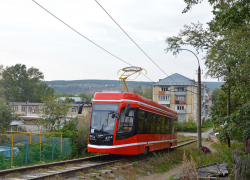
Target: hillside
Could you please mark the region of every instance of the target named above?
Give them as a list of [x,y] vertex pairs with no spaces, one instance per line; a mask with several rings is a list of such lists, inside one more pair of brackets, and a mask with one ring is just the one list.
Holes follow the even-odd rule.
[[[80,93],[87,93],[94,94],[95,92],[110,91],[124,91],[124,89],[121,81],[117,80],[76,80],[66,81],[60,80],[62,81],[45,81],[48,85],[54,88],[56,94],[57,93],[63,93],[72,94],[76,95]],[[141,85],[142,85],[143,88],[147,86],[151,86],[153,84],[152,82],[134,81],[127,81],[127,85],[131,93],[135,87]]]
[[[117,80],[73,80],[69,81],[62,80],[58,81],[45,81],[48,85],[54,88],[56,94],[57,93],[63,93],[72,94],[76,95],[80,93],[87,93],[94,94],[95,92],[110,91],[124,91],[124,89],[121,81]],[[141,85],[144,89],[146,86],[150,86],[154,83],[153,82],[133,81],[127,81],[127,84],[130,92],[132,92],[135,87]],[[220,88],[220,86],[225,82],[205,82],[210,90],[210,95],[215,88]]]

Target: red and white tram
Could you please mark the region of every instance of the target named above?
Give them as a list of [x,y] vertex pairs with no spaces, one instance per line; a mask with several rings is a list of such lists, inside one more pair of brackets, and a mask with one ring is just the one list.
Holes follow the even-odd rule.
[[96,93],[93,100],[91,117],[89,131],[89,135],[88,152],[112,154],[135,155],[166,148],[177,145],[177,133],[174,125],[177,120],[177,113],[174,111],[164,106],[133,93]]

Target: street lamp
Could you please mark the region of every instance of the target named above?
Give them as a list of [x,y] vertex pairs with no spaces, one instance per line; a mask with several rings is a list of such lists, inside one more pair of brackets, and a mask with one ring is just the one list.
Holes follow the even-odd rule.
[[177,49],[180,50],[185,50],[190,52],[195,55],[196,59],[197,57],[198,65],[198,122],[197,127],[198,139],[198,144],[197,142],[198,149],[200,147],[202,143],[201,138],[201,78],[200,63],[198,58],[195,53],[190,50],[186,49]]

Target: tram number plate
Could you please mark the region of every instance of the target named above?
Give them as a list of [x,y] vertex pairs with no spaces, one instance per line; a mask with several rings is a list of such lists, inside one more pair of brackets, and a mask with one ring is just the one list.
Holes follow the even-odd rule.
[[91,133],[94,133],[94,129],[91,129]]

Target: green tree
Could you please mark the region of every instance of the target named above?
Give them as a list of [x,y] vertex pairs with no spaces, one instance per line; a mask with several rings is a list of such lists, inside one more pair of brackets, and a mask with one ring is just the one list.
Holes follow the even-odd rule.
[[217,88],[215,88],[212,93],[212,100],[213,102],[216,101],[219,94],[221,90]]
[[143,89],[141,85],[136,87],[135,87],[133,91],[134,94],[137,94],[141,96],[143,95]]
[[149,86],[145,87],[145,88],[143,92],[142,96],[148,99],[153,100],[153,87],[152,86]]
[[60,93],[56,95],[59,97],[75,97],[75,95],[71,94],[64,93]]
[[[12,109],[10,104],[2,98],[0,98],[0,134],[4,134],[6,130],[9,130],[10,128],[10,124],[13,119],[12,113]],[[6,139],[5,138],[5,137],[0,135],[2,140]]]
[[49,95],[49,96],[43,98],[42,100],[44,104],[43,103],[42,110],[43,112],[42,117],[39,121],[39,124],[45,128],[51,130],[60,129],[60,127],[66,119],[66,117],[68,113],[70,107],[68,103],[70,103],[69,102],[65,100],[65,101],[59,99],[57,96],[53,95]]
[[[208,70],[206,75],[216,78],[225,80],[225,82],[217,96],[211,111],[212,122],[218,126],[223,125],[220,137],[222,139],[228,137],[233,138],[238,137],[238,139],[249,138],[248,133],[249,126],[245,121],[241,121],[236,117],[249,116],[248,111],[243,112],[243,107],[247,107],[250,100],[250,95],[249,90],[250,86],[249,82],[250,76],[250,59],[249,55],[250,47],[250,36],[249,32],[250,28],[250,14],[249,10],[250,4],[250,0],[226,0],[207,0],[213,7],[213,19],[208,23],[208,28],[204,28],[201,23],[192,23],[190,26],[186,24],[177,36],[167,38],[166,41],[168,45],[165,52],[172,51],[175,56],[179,53],[182,46],[187,45],[194,47],[197,52],[205,50],[206,54],[204,58]],[[231,115],[227,118],[226,109],[226,104],[227,90],[230,86],[231,92],[231,108],[230,106]],[[194,5],[202,2],[202,0],[183,0],[187,3],[187,7],[182,11],[185,13],[189,11]],[[230,67],[231,72],[228,71]]]
[[63,128],[62,127],[63,136],[66,137],[70,138],[73,142],[74,140],[74,146],[73,144],[72,151],[73,149],[72,155],[74,158],[78,158],[83,156],[87,150],[89,125],[90,113],[88,113],[87,116],[83,116],[79,118],[75,118],[69,121],[65,121]]
[[16,64],[16,65],[3,69],[1,75],[2,77],[0,82],[2,87],[4,90],[4,96],[8,101],[25,102],[29,100],[31,102],[41,102],[41,97],[54,93],[54,90],[46,84],[40,81],[44,78],[44,77],[43,73],[39,71],[39,69],[32,67],[27,69],[25,65],[20,64]]
[[91,99],[95,96],[93,94],[79,93],[78,96],[80,97],[83,102],[91,102]]

